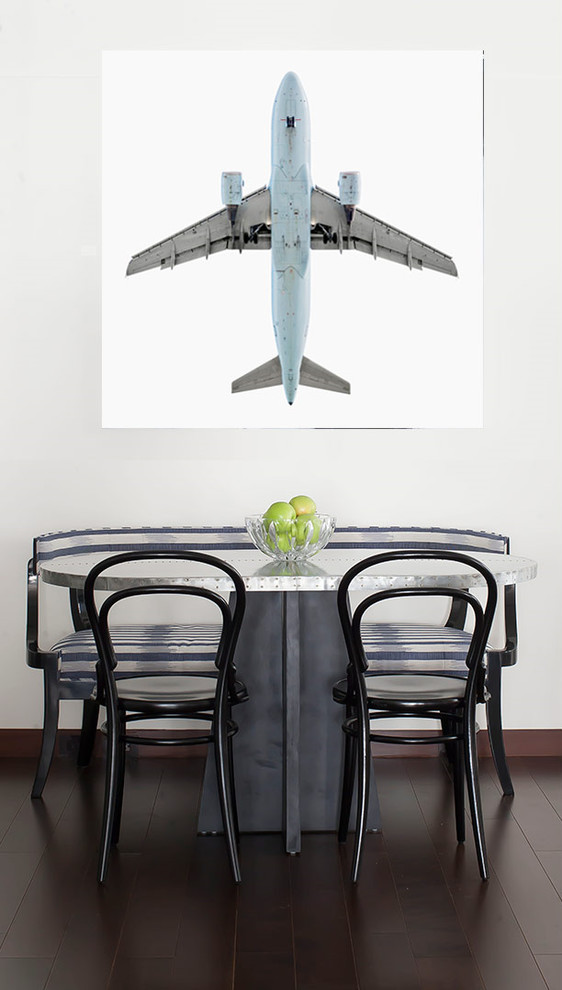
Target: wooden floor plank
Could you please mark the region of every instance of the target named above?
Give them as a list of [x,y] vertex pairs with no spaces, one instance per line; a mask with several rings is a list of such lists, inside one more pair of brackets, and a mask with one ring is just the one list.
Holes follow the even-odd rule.
[[240,852],[243,863],[243,882],[239,890],[236,935],[236,959],[234,990],[251,990],[266,985],[272,990],[293,990],[295,982],[293,943],[293,924],[291,900],[290,861],[284,853],[281,835],[242,835]]
[[7,829],[0,844],[0,852],[30,852],[43,851],[53,833],[78,780],[76,768],[70,760],[56,760],[54,764],[45,787],[43,798],[32,800],[30,796],[33,777],[31,772],[28,781],[28,797],[22,803],[18,812]]
[[516,798],[504,798],[489,759],[481,762],[481,787],[491,870],[490,881],[481,883],[468,818],[466,843],[457,844],[450,774],[441,759],[376,759],[375,766],[381,800],[384,833],[366,837],[359,885],[348,880],[354,835],[340,845],[335,834],[305,834],[300,856],[286,856],[281,835],[242,836],[240,850],[243,884],[233,885],[223,836],[195,836],[203,765],[201,759],[144,758],[128,762],[121,842],[112,855],[107,885],[98,887],[96,873],[105,768],[102,759],[80,773],[69,758],[56,758],[42,802],[30,802],[29,793],[34,771],[33,761],[0,760],[0,942],[0,987],[13,990],[230,990],[457,990],[562,990],[562,850],[559,843],[562,800],[560,761],[549,758],[519,758],[512,762]]
[[[103,790],[103,778],[98,767],[93,767],[86,780],[77,783],[76,769],[72,767],[76,784],[64,808],[60,813],[58,794],[53,800],[50,792],[45,795],[42,808],[36,810],[34,801],[31,814],[38,814],[45,827],[41,859],[23,898],[0,950],[0,956],[54,957],[57,953],[84,875],[90,861],[96,854],[99,831],[99,811]],[[31,833],[27,831],[25,845]],[[56,810],[52,813],[52,800]],[[40,843],[33,843],[36,849]]]
[[6,833],[23,804],[29,799],[35,770],[35,761],[27,759],[17,759],[1,758],[0,763],[0,773],[2,800],[0,804],[0,842],[2,841]]
[[562,851],[562,818],[546,795],[540,785],[530,774],[527,766],[520,760],[511,760],[510,768],[516,794],[510,800],[511,815],[517,821],[527,840],[535,852],[550,851]]
[[353,944],[360,990],[420,990],[420,976],[416,960],[414,958],[408,934],[397,932],[373,933],[367,938],[352,931]]
[[537,960],[546,983],[548,990],[562,990],[562,954],[558,955],[538,956]]
[[97,883],[97,856],[92,857],[89,868],[83,880],[46,985],[46,990],[76,990],[77,986],[82,990],[99,990],[106,987],[111,974],[128,902],[138,869],[139,855],[122,853],[112,865],[110,881],[103,885]]
[[40,857],[40,853],[0,853],[0,889],[2,893],[0,899],[0,944],[1,944],[9,928],[37,867]]
[[334,834],[304,834],[302,841],[302,853],[291,858],[291,886],[293,913],[296,983],[298,990],[333,990],[357,990],[358,985],[351,937],[348,924],[343,881],[337,840]]
[[[514,990],[544,990],[544,981],[520,926],[493,868],[490,880],[486,884],[480,881],[474,845],[468,820],[466,843],[459,845],[456,841],[454,822],[454,804],[448,776],[437,761],[417,760],[404,763],[404,769],[408,770],[431,837],[435,845],[454,905],[471,953],[487,990],[504,987]],[[495,773],[488,762],[483,761],[482,778],[483,790],[487,795],[485,805],[486,814],[485,827],[487,832],[492,828],[501,829],[506,820],[511,820],[510,805],[502,796],[489,775]],[[449,790],[448,798],[444,798],[443,787]]]
[[[232,990],[235,965],[236,920],[239,889],[233,882],[222,836],[199,836],[196,840],[188,876],[171,981],[169,990],[185,990],[191,979],[198,990]],[[244,863],[242,859],[241,869],[243,875]]]
[[562,899],[562,852],[555,851],[551,852],[537,852],[538,859],[557,892]]
[[521,758],[520,764],[533,778],[540,787],[547,798],[562,819],[562,757],[527,758]]
[[[462,927],[433,842],[429,833],[418,801],[405,767],[404,761],[400,761],[402,773],[397,782],[397,768],[391,765],[395,761],[381,760],[376,771],[380,797],[384,838],[414,956],[418,958],[442,960],[431,969],[432,973],[448,971],[450,958],[459,959],[470,955],[467,939]],[[438,804],[443,804],[443,787],[436,795]],[[455,973],[459,966],[455,963]]]
[[[142,851],[134,892],[124,924],[118,955],[128,957],[174,957],[186,887],[188,869],[196,837],[198,808],[204,762],[200,758],[160,760],[163,765],[161,780]],[[111,880],[111,863],[108,884]]]
[[[170,958],[128,958],[120,957],[116,962],[109,985],[112,990],[166,990],[173,985],[173,976],[174,960]],[[183,985],[184,990],[190,986],[187,975]]]
[[460,958],[455,956],[449,959],[442,957],[438,959],[434,957],[418,959],[418,966],[420,974],[420,990],[481,990],[482,984],[477,968],[472,958]]
[[0,986],[6,990],[44,990],[52,964],[52,958],[1,958],[0,963]]

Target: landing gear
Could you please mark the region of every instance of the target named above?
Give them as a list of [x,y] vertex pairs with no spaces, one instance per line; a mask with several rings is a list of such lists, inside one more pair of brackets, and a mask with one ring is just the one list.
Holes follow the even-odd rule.
[[259,240],[259,235],[262,230],[264,230],[265,226],[264,224],[259,224],[251,227],[249,232],[244,230],[243,237],[244,244],[252,243],[257,245]]
[[331,243],[335,245],[338,243],[338,233],[331,228],[318,224],[316,228],[316,232],[322,235],[322,240],[324,245],[327,245]]

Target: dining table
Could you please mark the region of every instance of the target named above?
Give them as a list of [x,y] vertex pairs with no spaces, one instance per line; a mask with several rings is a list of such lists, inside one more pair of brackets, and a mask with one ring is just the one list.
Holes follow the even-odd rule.
[[[340,579],[352,565],[370,555],[365,549],[328,546],[304,562],[289,562],[272,560],[249,544],[239,549],[216,548],[216,554],[239,570],[249,594],[235,657],[237,669],[248,689],[249,701],[237,707],[235,717],[240,729],[235,741],[235,779],[241,832],[283,832],[286,852],[293,854],[300,852],[302,831],[337,831],[343,755],[342,711],[332,698],[332,685],[346,674],[347,656],[336,605],[336,593]],[[476,588],[484,583],[482,576],[456,561],[424,560],[390,561],[361,573],[351,588],[360,593],[403,587]],[[166,581],[209,588],[223,593],[231,590],[228,577],[209,574],[199,563],[159,559],[142,562],[130,562],[100,579],[100,590],[114,591],[127,587]],[[45,583],[80,590],[89,571],[106,553],[79,553],[40,562],[40,577]],[[473,553],[492,572],[499,586],[531,581],[538,571],[535,560],[503,553]],[[213,760],[208,758],[204,777],[199,818],[199,832],[206,834],[222,831]],[[371,781],[368,828],[375,832],[381,825],[374,775]]]

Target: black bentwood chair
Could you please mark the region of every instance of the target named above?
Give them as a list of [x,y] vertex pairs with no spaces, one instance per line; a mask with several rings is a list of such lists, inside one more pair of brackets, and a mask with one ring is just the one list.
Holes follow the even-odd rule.
[[[451,551],[415,551],[383,553],[368,557],[348,570],[340,582],[337,598],[338,608],[349,659],[346,678],[336,684],[333,691],[334,701],[346,705],[344,770],[338,838],[342,843],[347,837],[356,768],[358,784],[356,832],[351,878],[355,884],[358,878],[369,796],[370,742],[413,744],[445,743],[452,756],[457,841],[465,840],[464,791],[465,772],[476,848],[481,877],[485,881],[489,877],[480,798],[476,741],[476,704],[485,698],[485,652],[497,602],[497,584],[491,572],[477,560],[467,555]],[[445,671],[441,673],[398,672],[377,674],[367,662],[361,626],[364,614],[378,603],[392,599],[428,598],[443,597],[450,599],[452,608],[470,608],[474,622],[467,644],[466,657],[467,677],[460,677]],[[370,594],[352,612],[348,593],[352,581],[364,570],[390,560],[448,560],[467,565],[482,575],[487,591],[484,609],[476,597],[467,591],[448,587],[397,588]],[[386,735],[371,729],[371,721],[398,717],[436,719],[441,722],[441,734],[431,736],[412,733]]]
[[[85,603],[98,653],[96,701],[107,710],[107,747],[105,796],[98,876],[100,883],[106,879],[111,845],[118,843],[123,793],[126,744],[191,745],[204,742],[214,743],[218,788],[225,834],[234,882],[239,883],[241,879],[237,847],[238,827],[234,786],[232,739],[238,728],[231,716],[231,706],[248,699],[245,687],[235,676],[234,653],[245,607],[245,586],[238,571],[222,560],[205,553],[163,550],[163,551],[121,553],[104,559],[90,570],[84,586]],[[120,661],[109,622],[111,610],[122,600],[156,595],[168,595],[191,597],[213,603],[220,613],[221,629],[213,673],[186,673],[118,678],[115,671]],[[161,559],[203,563],[227,575],[234,590],[229,589],[225,598],[213,590],[174,583],[164,577],[160,583],[132,585],[112,593],[98,608],[96,602],[96,587],[104,584],[97,580],[110,568],[123,563],[152,561]],[[209,722],[209,728],[180,738],[127,736],[127,723],[160,718],[177,718]]]

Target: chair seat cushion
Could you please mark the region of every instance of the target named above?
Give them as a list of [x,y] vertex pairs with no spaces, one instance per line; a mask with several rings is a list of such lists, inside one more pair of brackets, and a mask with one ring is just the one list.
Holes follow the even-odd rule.
[[[112,633],[118,665],[116,671],[116,678],[146,676],[154,674],[177,674],[185,672],[217,672],[214,662],[221,632],[221,624],[201,623],[197,624],[131,624],[115,626]],[[50,648],[58,657],[60,697],[88,698],[96,685],[96,673],[97,651],[91,630],[70,633]]]
[[[446,701],[460,700],[464,697],[466,686],[466,679],[448,675],[414,674],[407,673],[403,674],[391,674],[373,675],[366,678],[367,693],[369,700],[378,699],[382,701],[418,702],[425,701],[433,701],[440,704]],[[335,700],[340,700],[345,697],[347,686],[347,680],[343,679],[334,686],[334,694]]]
[[424,699],[434,699],[440,702],[464,697],[466,686],[466,679],[447,675],[415,674],[401,674],[375,675],[366,679],[368,699],[379,698],[383,700],[418,701]]
[[363,622],[362,627],[362,637],[369,671],[387,672],[423,669],[429,671],[454,671],[457,676],[467,677],[466,657],[471,638],[470,633],[458,629],[421,623],[399,622],[379,622],[375,623]]
[[146,676],[120,679],[117,685],[118,694],[120,699],[129,702],[136,700],[163,703],[169,702],[174,703],[184,700],[188,702],[208,702],[211,707],[214,701],[217,678],[212,676],[184,674],[186,675]]
[[[144,702],[151,704],[155,702],[160,704],[184,702],[204,710],[207,701],[209,709],[213,704],[216,691],[217,677],[212,674],[182,674],[173,675],[121,678],[117,683],[118,698],[127,703]],[[235,680],[235,702],[247,701],[248,697],[246,688],[242,681]]]

